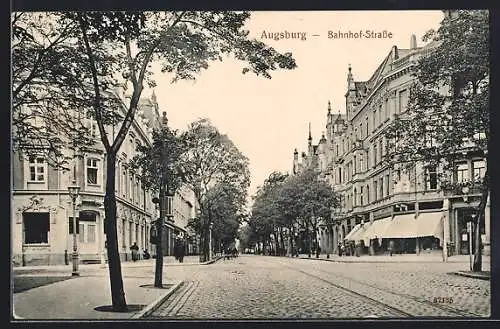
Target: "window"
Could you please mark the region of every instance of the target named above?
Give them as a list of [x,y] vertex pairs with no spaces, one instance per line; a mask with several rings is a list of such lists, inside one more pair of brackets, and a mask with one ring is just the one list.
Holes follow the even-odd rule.
[[376,131],[375,130],[377,126],[376,119],[376,112],[374,109],[373,114],[373,120],[372,131]]
[[363,191],[363,186],[361,186],[360,189],[360,203],[361,207],[364,203],[363,200],[364,202],[363,198],[364,200],[363,196],[364,198]]
[[122,245],[125,246],[127,245],[126,240],[126,219],[122,219]]
[[373,146],[373,154],[374,158],[373,167],[375,167],[376,166],[378,162],[377,158],[378,154],[377,145],[376,142]]
[[403,90],[399,92],[399,113],[406,111],[408,103],[408,90]]
[[140,194],[139,179],[140,178],[136,177],[135,188],[135,195],[136,193],[135,201],[136,203],[140,203]]
[[45,180],[45,161],[43,158],[39,157],[35,157],[31,156],[29,159],[29,161],[30,181],[37,182],[44,182]]
[[133,241],[132,242],[133,238],[133,224],[130,220],[129,225],[129,241],[128,245],[132,245]]
[[370,202],[370,189],[368,184],[366,187],[366,201],[368,205]]
[[127,171],[125,166],[123,166],[122,169],[122,176],[123,178],[121,179],[122,185],[121,189],[122,191],[122,195],[125,196],[127,192]]
[[366,170],[370,169],[369,168],[370,162],[370,154],[369,149],[366,153]]
[[26,244],[37,244],[48,243],[49,239],[50,225],[50,217],[49,213],[23,213],[24,242]]
[[457,173],[457,183],[462,183],[468,181],[468,164],[466,163],[461,163],[457,165],[456,175]]
[[390,116],[389,101],[388,97],[385,101],[385,103],[384,107],[385,113],[384,115],[385,119],[389,118]]
[[356,174],[357,172],[357,159],[355,155],[353,158],[353,173]]
[[80,222],[78,225],[78,229],[80,233],[79,235],[78,233],[78,239],[80,243],[84,243],[85,242],[84,239],[84,224]]
[[339,167],[338,170],[338,181],[339,179],[338,183],[341,184],[342,184],[342,168]]
[[379,178],[380,184],[380,198],[383,198],[384,196],[383,179],[383,177],[381,177]]
[[364,155],[360,154],[359,159],[359,171],[363,172],[364,171],[363,164],[363,156]]
[[378,190],[378,182],[375,178],[374,181],[374,201],[377,201],[378,199],[378,194],[377,196]]
[[134,194],[134,181],[133,176],[134,175],[130,174],[129,191],[129,199],[132,200],[133,200]]
[[426,189],[428,189],[432,190],[437,189],[437,176],[436,167],[434,166],[430,167],[429,166],[426,170],[427,179],[426,180]]
[[379,124],[380,126],[383,122],[383,118],[384,119],[383,117],[382,110],[383,109],[381,104],[378,109],[378,118]]
[[359,126],[360,138],[362,141],[363,137],[363,126],[362,121]]
[[383,157],[383,142],[381,138],[379,141],[379,147],[380,157],[380,161],[382,161]]
[[98,166],[99,160],[91,158],[87,159],[87,183],[90,184],[98,184]]
[[479,181],[483,179],[485,174],[485,161],[483,160],[479,160],[477,161],[473,161],[473,176],[475,181]]
[[368,115],[365,119],[366,133],[366,137],[368,137],[369,133],[369,122]]
[[356,206],[357,204],[357,190],[358,189],[354,188],[353,199],[353,206]]
[[390,187],[389,189],[390,183],[390,177],[388,173],[386,176],[386,181],[385,185],[386,189],[386,196],[389,196],[390,192]]

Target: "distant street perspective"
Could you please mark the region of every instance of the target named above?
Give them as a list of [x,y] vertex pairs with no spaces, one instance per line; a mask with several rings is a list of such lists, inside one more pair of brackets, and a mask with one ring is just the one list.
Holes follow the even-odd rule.
[[12,320],[96,320],[339,319],[477,319],[491,317],[491,233],[489,156],[489,14],[488,10],[351,11],[178,11],[34,12],[18,10],[11,13],[12,93],[10,260]]

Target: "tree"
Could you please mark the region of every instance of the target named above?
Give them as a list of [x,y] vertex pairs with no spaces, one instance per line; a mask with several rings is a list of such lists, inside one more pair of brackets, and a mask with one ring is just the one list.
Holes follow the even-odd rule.
[[181,162],[182,156],[186,151],[186,144],[176,130],[171,130],[167,125],[166,113],[164,113],[162,129],[153,131],[153,141],[152,145],[139,146],[137,150],[141,153],[135,156],[131,163],[131,167],[139,173],[144,187],[159,195],[160,214],[160,218],[156,220],[157,231],[159,239],[156,242],[156,250],[155,287],[162,287],[163,259],[162,240],[162,230],[165,218],[166,200],[166,194],[173,194],[184,184],[183,167]]
[[[455,183],[451,174],[455,169],[456,162],[468,154],[486,158],[489,133],[489,27],[488,11],[483,10],[459,10],[444,18],[438,30],[430,30],[424,37],[424,41],[432,40],[434,44],[429,54],[420,58],[413,71],[416,81],[411,90],[407,112],[394,120],[386,135],[390,142],[386,159],[395,166],[411,167],[418,162],[429,168],[442,168],[441,185],[443,189],[460,190],[460,184]],[[473,271],[482,271],[480,226],[484,219],[484,212],[489,192],[489,176],[487,167],[484,177],[478,177],[473,184],[479,186],[481,191],[481,200],[477,209],[474,223],[475,229],[475,253]]]
[[232,186],[219,183],[209,190],[203,201],[205,212],[202,216],[208,218],[201,220],[206,222],[213,223],[212,236],[212,241],[216,241],[213,245],[221,246],[225,249],[234,243],[237,236],[238,230],[243,218],[243,210],[238,201],[240,192]]
[[[248,39],[248,33],[243,26],[250,16],[249,12],[200,12],[187,11],[174,13],[158,12],[109,12],[105,13],[87,12],[68,12],[60,15],[62,20],[75,23],[79,30],[74,36],[76,40],[73,44],[76,53],[81,56],[71,57],[82,69],[80,84],[88,89],[84,97],[92,107],[106,154],[106,186],[105,199],[106,235],[113,310],[122,312],[127,308],[124,294],[118,248],[116,225],[115,170],[117,154],[134,119],[140,97],[146,82],[150,86],[154,86],[150,64],[154,61],[162,63],[162,71],[173,75],[172,81],[183,79],[193,79],[214,60],[223,60],[224,56],[232,54],[238,59],[247,62],[248,66],[243,69],[243,73],[250,72],[270,78],[270,72],[278,68],[293,69],[296,65],[290,53],[281,54],[257,40]],[[132,95],[123,106],[126,112],[120,124],[115,120],[111,123],[120,125],[118,133],[110,142],[105,125],[109,123],[105,120],[116,107],[108,107],[104,98],[112,93],[111,88],[117,85],[119,77],[114,76],[116,72],[122,72],[122,76],[132,87]]]
[[191,226],[200,234],[200,261],[207,261],[209,256],[208,241],[209,229],[211,221],[211,214],[210,209],[213,199],[209,197],[210,190],[216,186],[222,186],[232,194],[232,199],[237,209],[242,209],[246,202],[247,191],[250,181],[250,176],[248,166],[248,160],[236,147],[227,136],[220,133],[211,123],[208,119],[199,119],[189,125],[188,129],[184,134],[188,149],[183,159],[185,182],[192,189],[200,207],[199,215],[191,222]]
[[[309,240],[309,253],[311,239],[317,244],[317,236],[319,225],[323,223],[327,224],[331,222],[331,208],[338,206],[338,199],[332,188],[324,181],[319,179],[318,173],[312,169],[306,169],[293,176],[289,176],[278,173],[272,173],[256,194],[252,208],[252,215],[250,219],[250,226],[265,243],[269,234],[275,234],[275,227],[286,228],[291,235],[296,225],[304,229]],[[319,251],[316,247],[316,256],[319,257]],[[290,246],[294,240],[290,239]]]
[[11,106],[12,116],[12,149],[27,156],[41,156],[53,167],[65,169],[70,157],[62,151],[70,140],[69,146],[74,149],[76,144],[82,148],[93,145],[95,141],[90,138],[89,128],[85,125],[86,113],[92,109],[85,97],[86,91],[81,80],[84,70],[77,64],[83,60],[82,53],[77,51],[71,41],[78,26],[72,21],[63,21],[57,15],[45,13],[28,13],[18,12],[11,15],[12,37],[11,49],[12,59],[12,102]]

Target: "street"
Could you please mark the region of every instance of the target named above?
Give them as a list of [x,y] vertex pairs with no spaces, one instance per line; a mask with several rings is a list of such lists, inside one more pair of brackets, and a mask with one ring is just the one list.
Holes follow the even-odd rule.
[[463,268],[464,264],[416,263],[340,263],[291,258],[242,255],[235,259],[220,261],[210,266],[200,267],[177,267],[168,269],[167,277],[186,281],[182,287],[151,314],[149,318],[188,319],[244,319],[295,318],[365,318],[442,317],[452,318],[469,317],[488,317],[490,313],[490,282],[448,274]]

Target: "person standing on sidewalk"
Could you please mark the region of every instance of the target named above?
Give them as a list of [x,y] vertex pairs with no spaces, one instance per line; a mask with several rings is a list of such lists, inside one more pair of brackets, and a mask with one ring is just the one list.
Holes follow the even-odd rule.
[[179,240],[178,243],[178,259],[180,263],[183,263],[183,259],[185,255],[185,245],[183,240]]
[[394,242],[395,241],[391,240],[390,239],[388,249],[390,257],[391,256],[392,256],[394,249]]
[[137,244],[136,243],[135,241],[131,247],[130,246],[132,257],[132,259],[134,262],[138,260],[138,252],[139,248]]

